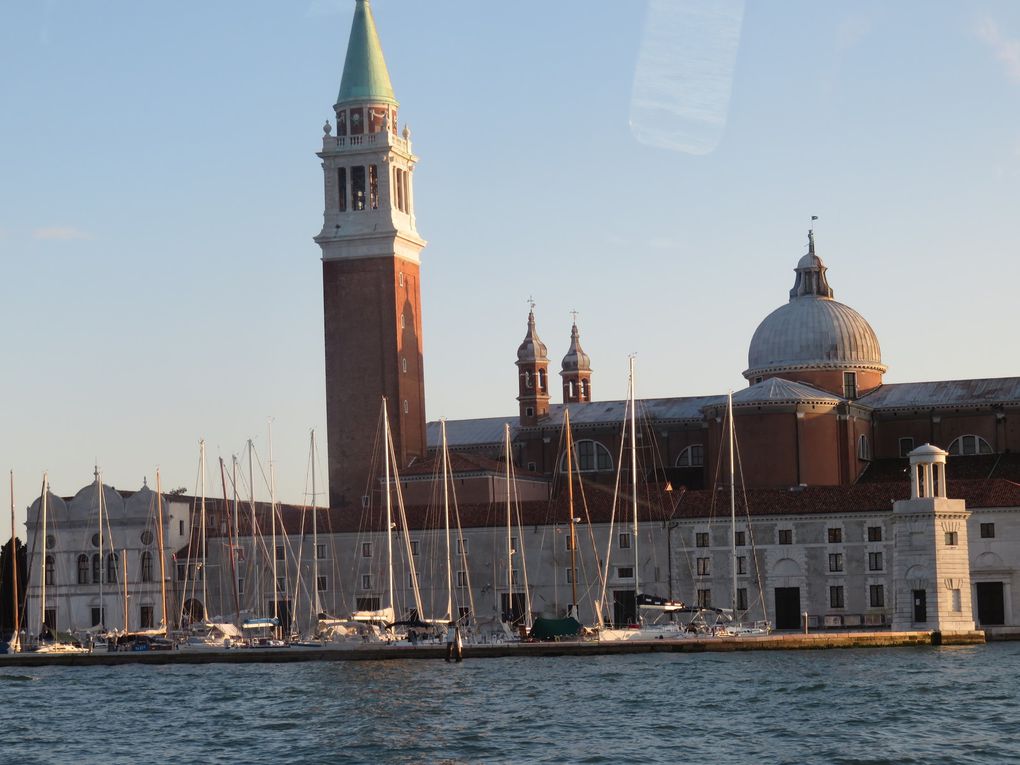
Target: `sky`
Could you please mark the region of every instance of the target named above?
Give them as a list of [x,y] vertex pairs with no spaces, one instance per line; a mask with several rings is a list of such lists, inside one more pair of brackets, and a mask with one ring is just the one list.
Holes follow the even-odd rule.
[[[640,397],[703,395],[741,388],[749,339],[763,317],[786,301],[811,218],[836,298],[863,313],[879,335],[890,382],[1019,375],[1015,286],[1020,278],[1020,2],[745,0],[571,0],[542,4],[374,0],[373,8],[391,77],[420,162],[415,174],[416,223],[427,242],[421,273],[428,419],[517,415],[515,351],[525,333],[529,296],[555,371],[568,347],[574,309],[599,401],[626,396],[627,354],[636,353]],[[320,252],[312,239],[322,225],[322,174],[315,153],[339,85],[354,0],[183,0],[177,4],[79,0],[4,0],[0,8],[0,309],[0,468],[14,471],[21,519],[46,470],[55,493],[70,496],[92,480],[94,464],[116,488],[136,489],[160,467],[163,487],[197,490],[199,440],[206,440],[210,494],[220,491],[217,459],[241,454],[249,437],[267,467],[271,421],[278,498],[309,502],[309,432],[325,443]]]

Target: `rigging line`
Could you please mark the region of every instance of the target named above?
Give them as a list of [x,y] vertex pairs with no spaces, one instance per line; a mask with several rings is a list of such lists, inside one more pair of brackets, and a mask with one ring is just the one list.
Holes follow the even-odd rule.
[[528,577],[527,559],[526,555],[524,527],[521,521],[521,512],[518,488],[516,482],[516,468],[508,453],[508,462],[511,479],[512,502],[515,512],[518,529],[518,543],[520,547],[520,552],[526,608],[525,621],[526,626],[530,629],[533,621],[530,587]]
[[[476,614],[473,596],[473,589],[471,585],[470,569],[467,558],[467,549],[464,543],[464,539],[455,485],[451,485],[451,495],[453,503],[458,539],[460,543],[462,563],[464,567],[467,588],[468,600],[469,614],[472,615]],[[460,621],[459,615],[456,621]]]
[[753,559],[755,567],[755,573],[759,599],[762,609],[764,620],[768,622],[768,610],[763,588],[760,566],[753,528],[751,521],[749,504],[747,498],[747,492],[742,469],[739,444],[734,431],[735,454],[741,483],[745,514],[747,521],[747,529],[751,545]]
[[620,491],[622,479],[623,461],[623,455],[625,442],[626,424],[629,412],[630,400],[628,396],[625,406],[623,424],[616,464],[617,466],[611,503],[611,509],[609,523],[609,529],[604,566],[605,570],[602,580],[602,589],[599,602],[601,607],[605,607],[608,613],[607,585],[611,558],[612,544],[615,533],[615,522],[617,509],[620,498]]
[[[389,432],[388,449],[392,463],[393,474],[392,479],[396,492],[398,511],[403,533],[403,538],[405,545],[408,564],[410,572],[415,604],[419,618],[422,617],[423,608],[416,572],[413,565],[409,531],[406,512],[402,494],[392,433]],[[393,533],[388,528],[387,533]]]

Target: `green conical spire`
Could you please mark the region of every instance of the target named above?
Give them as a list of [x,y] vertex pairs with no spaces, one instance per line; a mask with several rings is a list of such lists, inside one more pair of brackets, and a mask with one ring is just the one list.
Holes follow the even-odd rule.
[[392,87],[372,13],[369,0],[357,0],[337,103],[339,104],[352,101],[370,101],[397,104]]

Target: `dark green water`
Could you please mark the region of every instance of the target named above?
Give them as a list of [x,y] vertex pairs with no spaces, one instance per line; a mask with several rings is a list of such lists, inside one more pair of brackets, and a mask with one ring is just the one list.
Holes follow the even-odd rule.
[[0,723],[0,763],[457,763],[538,762],[561,763],[1020,763],[1020,643],[977,647],[655,655],[575,658],[469,660],[459,665],[428,661],[273,665],[0,669],[3,719]]

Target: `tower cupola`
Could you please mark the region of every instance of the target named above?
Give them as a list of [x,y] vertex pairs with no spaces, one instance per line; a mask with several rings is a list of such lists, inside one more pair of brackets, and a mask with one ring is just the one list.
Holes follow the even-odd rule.
[[581,347],[579,339],[579,331],[575,320],[572,326],[570,346],[562,361],[560,375],[562,379],[564,403],[586,403],[591,401],[591,373],[590,358]]
[[548,358],[546,345],[542,342],[537,333],[534,311],[534,302],[529,312],[527,331],[524,339],[518,348],[516,366],[518,366],[520,419],[522,425],[533,425],[548,412],[550,398],[548,386]]

